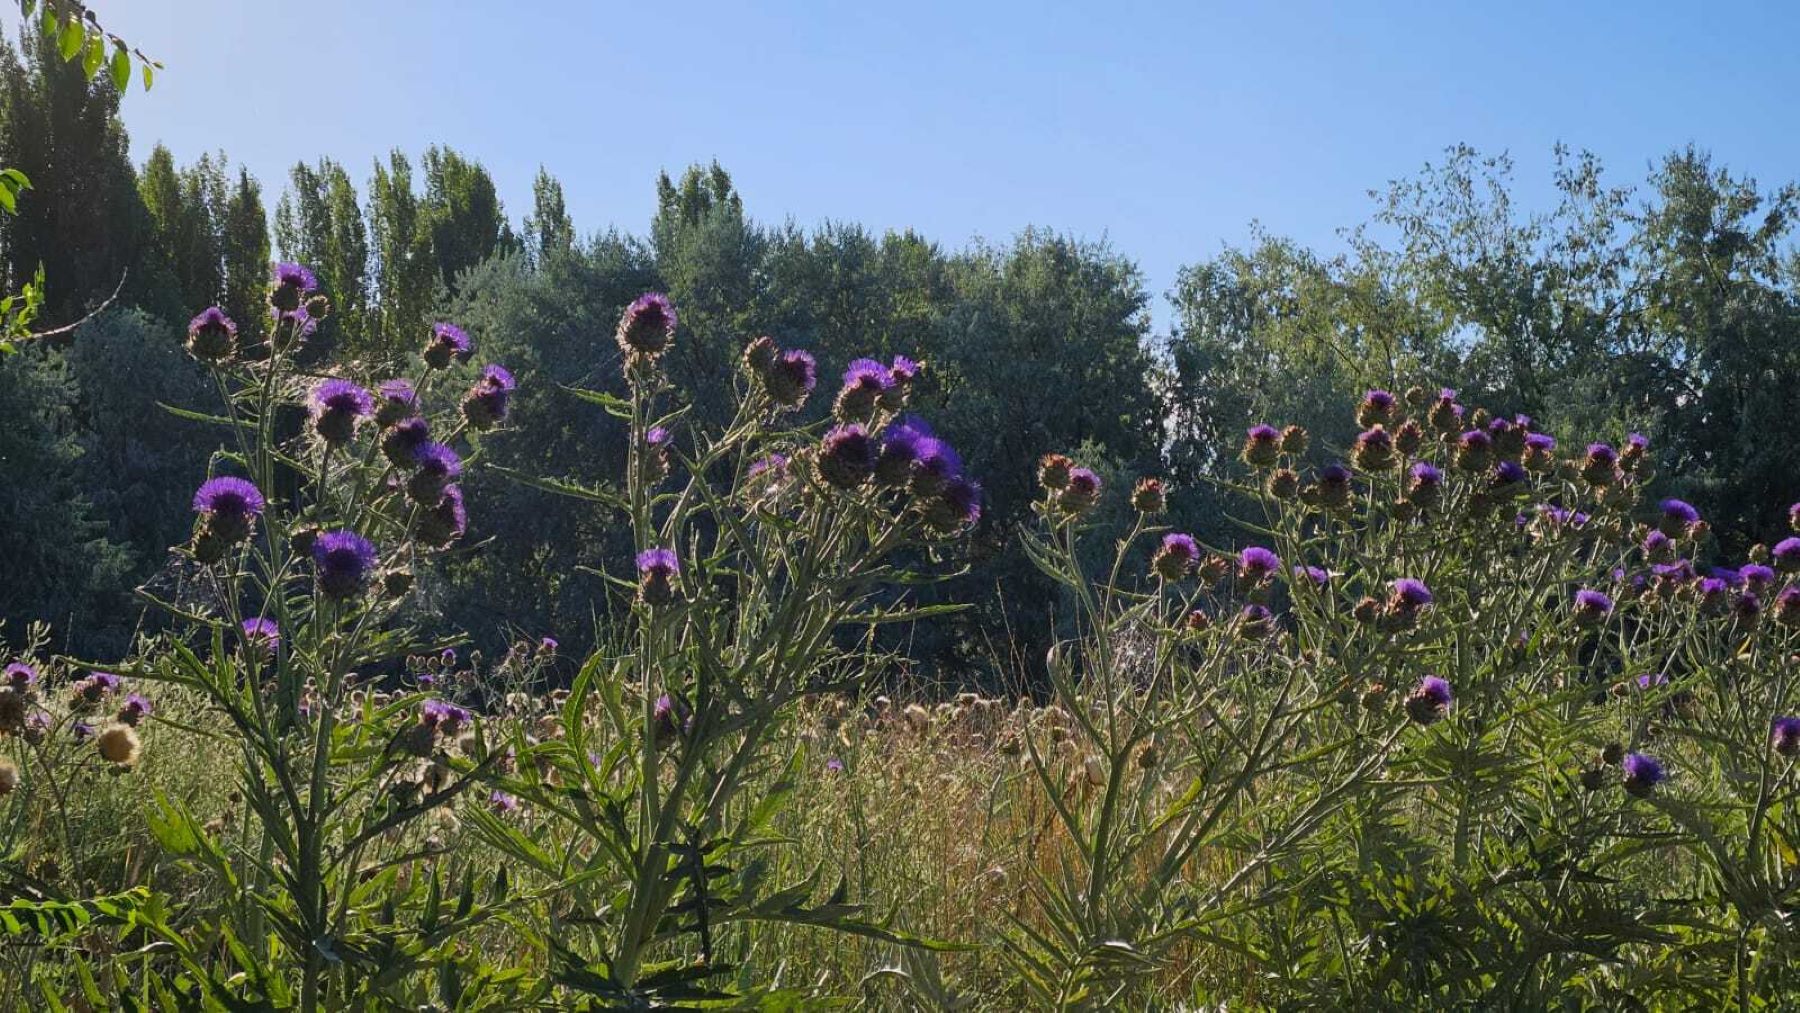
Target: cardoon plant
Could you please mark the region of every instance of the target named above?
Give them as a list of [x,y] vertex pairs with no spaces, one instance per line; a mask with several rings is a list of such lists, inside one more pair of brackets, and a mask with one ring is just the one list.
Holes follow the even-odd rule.
[[[287,263],[276,270],[266,346],[238,357],[214,338],[234,327],[207,316],[195,351],[224,394],[232,446],[217,461],[232,473],[205,478],[194,498],[197,530],[187,549],[206,592],[201,605],[170,605],[191,633],[119,671],[176,685],[199,695],[235,736],[242,823],[199,820],[174,799],[159,802],[151,824],[163,846],[212,876],[228,902],[217,919],[165,940],[195,1001],[214,1007],[259,1004],[317,1009],[419,1003],[428,992],[426,970],[454,963],[452,940],[500,910],[500,900],[440,909],[443,865],[412,877],[417,858],[431,850],[419,822],[483,781],[498,757],[480,745],[480,721],[465,721],[457,736],[477,738],[456,748],[424,698],[405,684],[382,686],[373,673],[406,657],[414,644],[399,616],[417,568],[462,534],[467,520],[457,478],[478,455],[455,449],[470,429],[499,425],[516,382],[502,367],[487,366],[458,408],[431,410],[435,395],[456,391],[455,365],[472,350],[466,333],[447,323],[433,328],[413,376],[381,382],[379,400],[352,377],[307,378],[294,355],[329,308],[310,270]],[[136,757],[141,729],[158,720],[152,699],[132,693],[88,725],[94,746],[106,761],[125,766]],[[309,423],[294,437],[277,421],[296,401],[305,404]],[[201,948],[209,937],[230,945]]]
[[564,924],[544,944],[560,981],[605,1003],[650,1008],[682,997],[703,978],[720,998],[728,994],[726,952],[741,948],[755,922],[817,925],[909,945],[924,943],[859,915],[857,905],[806,880],[771,882],[755,847],[778,808],[780,793],[758,797],[770,778],[797,776],[789,731],[798,705],[811,695],[856,691],[882,657],[865,640],[869,629],[920,615],[884,588],[909,578],[901,560],[948,549],[980,513],[980,493],[951,447],[932,438],[922,420],[902,419],[904,382],[917,368],[857,360],[836,399],[837,420],[797,429],[788,422],[813,385],[812,358],[758,337],[741,357],[747,376],[734,419],[722,431],[676,442],[649,438],[686,411],[659,368],[657,354],[678,337],[672,303],[653,293],[628,306],[616,332],[627,354],[628,400],[583,393],[629,423],[624,496],[608,503],[633,530],[636,548],[618,585],[629,625],[622,641],[587,658],[558,714],[559,737],[518,745],[519,761],[500,787],[540,821],[521,823],[492,810],[468,817],[492,844],[549,882],[580,872],[558,909],[599,913]]

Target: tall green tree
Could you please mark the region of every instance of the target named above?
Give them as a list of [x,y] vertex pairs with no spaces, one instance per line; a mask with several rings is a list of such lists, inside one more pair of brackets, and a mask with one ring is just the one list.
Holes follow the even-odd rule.
[[575,235],[573,223],[567,211],[562,184],[541,165],[533,184],[534,205],[532,214],[525,220],[524,229],[527,250],[534,262],[540,264],[548,258],[568,252],[573,244]]
[[371,255],[367,228],[355,187],[342,165],[326,157],[315,166],[298,163],[290,172],[290,184],[277,206],[275,218],[275,241],[283,259],[304,262],[314,270],[333,305],[332,315],[320,330],[320,344],[341,343],[348,354],[359,355],[369,351],[368,308],[368,282]]
[[491,177],[483,165],[447,147],[431,146],[421,160],[425,187],[420,222],[428,235],[439,278],[450,291],[455,292],[460,274],[499,252],[510,252],[518,247]]
[[226,200],[221,225],[221,249],[224,271],[223,309],[238,323],[241,340],[254,341],[262,336],[267,309],[264,297],[269,281],[271,258],[269,227],[259,184],[246,169],[240,168],[236,182]]
[[374,247],[374,289],[383,349],[390,355],[402,355],[418,346],[439,284],[429,230],[413,185],[413,169],[404,153],[393,150],[386,166],[376,162],[370,184],[368,216]]

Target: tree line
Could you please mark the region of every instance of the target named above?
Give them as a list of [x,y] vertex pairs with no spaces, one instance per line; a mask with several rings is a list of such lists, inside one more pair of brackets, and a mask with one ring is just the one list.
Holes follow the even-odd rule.
[[1762,187],[1691,147],[1670,152],[1641,183],[1614,183],[1592,155],[1557,149],[1553,207],[1515,207],[1512,162],[1464,148],[1376,193],[1373,214],[1330,254],[1266,233],[1185,266],[1168,296],[1174,312],[1166,329],[1152,328],[1147,281],[1129,257],[1105,244],[1032,228],[1001,244],[949,248],[908,230],[879,234],[845,221],[810,229],[756,220],[725,169],[713,163],[657,178],[657,213],[644,232],[578,232],[557,179],[540,171],[527,214],[514,218],[479,160],[445,146],[355,169],[323,156],[297,162],[275,193],[220,151],[181,167],[163,147],[132,165],[115,83],[91,78],[29,38],[0,48],[0,165],[19,166],[35,186],[0,225],[0,281],[9,292],[45,268],[45,320],[73,320],[118,292],[110,310],[63,340],[34,344],[0,362],[0,514],[0,618],[52,622],[62,646],[93,655],[122,651],[144,619],[133,588],[156,592],[178,566],[167,550],[188,536],[193,469],[217,435],[162,409],[210,413],[219,398],[180,349],[186,318],[215,303],[255,335],[271,258],[310,264],[335,305],[309,352],[319,370],[348,359],[401,370],[434,319],[453,319],[521,377],[516,425],[487,439],[467,551],[425,580],[427,619],[495,651],[516,635],[553,635],[574,649],[597,635],[618,603],[592,568],[628,550],[623,524],[593,503],[565,492],[615,483],[624,459],[624,429],[566,388],[620,388],[612,326],[622,306],[646,290],[667,291],[681,309],[681,333],[666,365],[700,421],[723,422],[743,341],[761,333],[815,353],[827,378],[858,356],[905,353],[929,364],[917,400],[984,482],[985,518],[956,561],[966,572],[930,593],[974,607],[900,633],[919,676],[954,683],[1031,678],[1065,608],[1023,557],[1012,534],[1028,517],[1038,456],[1071,451],[1113,483],[1163,474],[1174,489],[1171,520],[1220,547],[1238,541],[1241,504],[1217,482],[1252,422],[1304,424],[1321,463],[1345,451],[1356,432],[1343,407],[1367,387],[1445,386],[1556,431],[1649,435],[1663,486],[1699,504],[1728,552],[1767,538],[1784,519],[1769,512],[1800,497],[1800,324],[1793,185]]

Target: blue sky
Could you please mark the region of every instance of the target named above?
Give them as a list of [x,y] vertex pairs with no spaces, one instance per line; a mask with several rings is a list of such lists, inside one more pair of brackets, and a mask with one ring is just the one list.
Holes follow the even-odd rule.
[[1800,62],[1793,55],[1800,5],[1785,3],[1107,3],[505,3],[465,0],[186,0],[98,0],[102,21],[168,65],[151,92],[130,95],[125,112],[137,161],[160,139],[184,162],[221,147],[278,191],[287,165],[325,153],[345,163],[361,186],[376,156],[444,141],[485,162],[515,219],[528,212],[531,178],[541,163],[563,180],[578,230],[647,227],[656,170],[717,158],[734,176],[752,214],[765,221],[856,220],[876,230],[912,227],[953,248],[978,237],[1001,241],[1029,224],[1107,240],[1142,266],[1159,303],[1180,266],[1246,240],[1252,220],[1315,246],[1336,247],[1335,231],[1367,217],[1369,188],[1414,172],[1454,142],[1515,155],[1524,200],[1546,200],[1551,148],[1558,140],[1599,153],[1616,179],[1637,179],[1659,154],[1693,141],[1766,184],[1800,176],[1800,135],[1791,111],[1800,93]]

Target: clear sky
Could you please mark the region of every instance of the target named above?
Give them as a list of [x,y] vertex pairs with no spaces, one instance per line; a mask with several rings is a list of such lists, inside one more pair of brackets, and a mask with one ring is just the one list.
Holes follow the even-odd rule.
[[541,163],[563,180],[578,230],[647,228],[656,170],[717,158],[733,175],[753,216],[766,221],[854,220],[877,230],[911,227],[951,247],[1037,225],[1109,241],[1143,267],[1153,294],[1167,292],[1179,266],[1246,239],[1251,221],[1316,246],[1335,247],[1335,231],[1368,215],[1367,189],[1415,171],[1456,141],[1516,157],[1523,198],[1544,200],[1553,143],[1596,150],[1617,180],[1637,179],[1660,153],[1692,141],[1765,184],[1800,177],[1799,4],[1648,0],[1604,3],[1473,2],[1335,3],[1289,0],[1179,3],[869,2],[614,3],[530,0],[94,0],[105,24],[168,65],[153,90],[125,101],[137,161],[160,139],[183,162],[220,147],[278,192],[290,163],[327,154],[345,163],[361,188],[377,155],[444,141],[487,164],[514,219],[529,212],[531,178]]

